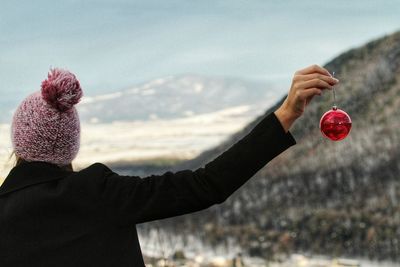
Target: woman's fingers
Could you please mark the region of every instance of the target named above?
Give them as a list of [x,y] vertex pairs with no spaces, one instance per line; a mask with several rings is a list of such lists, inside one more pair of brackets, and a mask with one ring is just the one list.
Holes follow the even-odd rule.
[[295,73],[295,75],[304,75],[314,73],[320,73],[328,76],[332,76],[331,75],[328,70],[324,69],[326,68],[321,67],[318,65],[315,64],[300,70]]
[[306,81],[315,79],[319,79],[324,81],[332,85],[334,85],[339,82],[339,80],[330,76],[328,76],[318,73],[311,73],[313,74],[301,75],[297,75],[293,78],[296,80],[301,81]]
[[299,98],[302,100],[309,100],[316,95],[320,95],[322,94],[322,90],[319,88],[309,88],[309,89],[301,91],[299,94]]
[[321,79],[314,79],[306,81],[302,82],[299,82],[299,83],[298,87],[304,89],[315,88],[324,89],[329,88],[327,89],[332,89],[333,85],[332,85],[325,81]]

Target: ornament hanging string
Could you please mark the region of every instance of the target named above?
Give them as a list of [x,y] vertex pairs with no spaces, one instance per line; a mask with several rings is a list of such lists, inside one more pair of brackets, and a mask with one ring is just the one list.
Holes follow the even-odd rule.
[[[333,97],[333,109],[335,110],[337,109],[336,102],[336,98],[335,87],[332,87]],[[335,74],[335,73],[333,70],[332,75],[333,78]]]

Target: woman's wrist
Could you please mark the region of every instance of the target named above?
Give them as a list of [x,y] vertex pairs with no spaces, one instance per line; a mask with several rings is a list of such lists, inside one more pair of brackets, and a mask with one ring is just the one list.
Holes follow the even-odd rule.
[[282,105],[282,106],[277,109],[274,113],[280,122],[286,133],[287,132],[288,132],[294,122],[297,118],[297,116],[296,116]]

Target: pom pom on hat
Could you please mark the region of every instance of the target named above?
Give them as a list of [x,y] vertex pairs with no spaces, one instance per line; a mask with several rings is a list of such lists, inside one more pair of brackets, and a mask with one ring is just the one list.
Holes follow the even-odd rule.
[[50,105],[58,110],[62,112],[66,111],[70,109],[79,102],[82,96],[82,90],[79,82],[73,73],[62,69],[57,68],[51,69],[48,74],[48,78],[42,82],[41,87],[41,93],[44,100]]

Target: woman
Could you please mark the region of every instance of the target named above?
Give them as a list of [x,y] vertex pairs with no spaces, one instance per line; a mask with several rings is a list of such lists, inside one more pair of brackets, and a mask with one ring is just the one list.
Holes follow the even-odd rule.
[[301,116],[306,106],[315,95],[320,95],[323,89],[330,88],[338,82],[325,69],[315,65],[296,72],[288,95],[281,107],[261,120],[252,131],[215,159],[195,171],[185,170],[144,177],[118,175],[102,163],[95,163],[80,171],[73,171],[71,163],[78,153],[80,140],[80,127],[78,114],[74,106],[81,98],[82,92],[79,82],[72,73],[61,69],[53,69],[42,83],[41,90],[29,96],[20,104],[13,117],[11,138],[14,150],[17,157],[17,164],[11,171],[0,188],[0,267],[35,266],[45,267],[50,266],[144,266],[135,224],[199,211],[223,202],[268,162],[295,143],[289,130],[294,121]]

